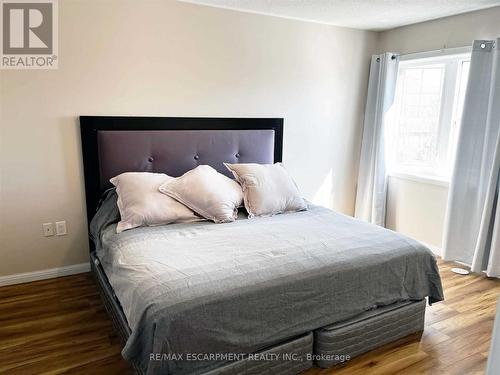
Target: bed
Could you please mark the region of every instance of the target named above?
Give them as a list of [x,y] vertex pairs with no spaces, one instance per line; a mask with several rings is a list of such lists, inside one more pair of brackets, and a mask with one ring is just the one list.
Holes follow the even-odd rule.
[[91,236],[90,253],[92,265],[106,308],[125,343],[123,354],[139,373],[168,374],[298,373],[312,366],[329,367],[388,342],[423,329],[426,297],[430,304],[444,299],[435,258],[430,251],[416,241],[396,233],[311,204],[307,211],[249,220],[242,211],[235,223],[219,224],[204,222],[139,228],[117,234],[115,228],[117,218],[116,193],[110,189],[109,178],[126,171],[163,172],[175,177],[201,164],[207,164],[229,176],[222,163],[272,163],[282,160],[283,119],[92,117],[80,117],[85,179],[87,210]]

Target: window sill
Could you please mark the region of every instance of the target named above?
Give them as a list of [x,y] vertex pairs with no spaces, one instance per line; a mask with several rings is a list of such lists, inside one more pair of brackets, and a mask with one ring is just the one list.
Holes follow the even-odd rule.
[[438,186],[445,187],[449,187],[449,181],[438,177],[433,176],[421,175],[410,174],[397,172],[393,172],[388,174],[390,178],[391,177],[403,180],[419,182],[420,183]]

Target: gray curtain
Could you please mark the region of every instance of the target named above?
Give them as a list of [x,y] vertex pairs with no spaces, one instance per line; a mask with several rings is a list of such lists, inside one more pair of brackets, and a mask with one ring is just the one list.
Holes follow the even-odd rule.
[[453,175],[450,187],[445,227],[443,256],[445,260],[453,260],[471,264],[473,272],[486,271],[489,276],[500,277],[500,208],[498,204],[498,185],[500,161],[499,140],[500,132],[500,63],[498,46],[499,42],[479,40],[474,42],[468,83]]
[[363,135],[356,197],[355,216],[361,219],[381,226],[385,225],[387,181],[384,150],[384,136],[386,117],[394,101],[399,61],[399,57],[391,53],[386,53],[372,56],[365,114]]
[[496,375],[500,374],[500,313],[500,300],[499,298],[497,305],[496,315],[493,332],[488,359],[486,375]]

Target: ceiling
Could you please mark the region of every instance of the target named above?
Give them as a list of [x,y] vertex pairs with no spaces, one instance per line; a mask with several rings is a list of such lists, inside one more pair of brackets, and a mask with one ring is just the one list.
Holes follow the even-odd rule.
[[353,28],[379,31],[448,16],[496,6],[500,6],[500,0],[180,0],[187,2],[241,11],[315,22]]

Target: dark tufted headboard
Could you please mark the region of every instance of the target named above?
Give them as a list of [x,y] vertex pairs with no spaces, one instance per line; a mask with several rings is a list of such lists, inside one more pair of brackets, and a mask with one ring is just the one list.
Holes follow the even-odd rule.
[[226,162],[235,163],[271,163],[282,160],[283,118],[201,118],[157,117],[119,117],[81,116],[80,121],[88,223],[92,219],[102,193],[111,186],[109,179],[123,172],[133,171],[161,172],[176,177],[201,164],[207,164],[228,176],[232,177],[222,163]]

